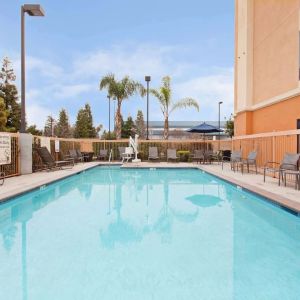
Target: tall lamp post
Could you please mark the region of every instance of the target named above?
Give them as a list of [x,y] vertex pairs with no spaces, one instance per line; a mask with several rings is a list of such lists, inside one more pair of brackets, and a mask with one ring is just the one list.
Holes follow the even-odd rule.
[[[218,126],[220,131],[221,127],[220,129],[221,126],[220,121],[220,108],[222,103],[223,105],[223,102],[221,101],[219,101],[218,106],[219,110],[218,108]],[[219,130],[218,145],[218,150],[220,150],[220,133],[221,133]]]
[[145,76],[145,80],[147,83],[147,128],[146,139],[149,140],[149,83],[151,80],[151,76]]
[[25,13],[26,13],[30,16],[43,16],[45,15],[44,11],[40,5],[36,4],[25,4],[21,6],[21,125],[20,132],[25,134],[26,130],[26,120],[25,99]]
[[111,109],[111,105],[110,107],[111,104],[110,101],[111,103],[110,98],[111,98],[110,95],[107,95],[108,100],[109,104],[109,119],[108,117],[109,123],[109,138],[110,140],[111,130],[110,122],[111,120],[111,111],[110,113]]

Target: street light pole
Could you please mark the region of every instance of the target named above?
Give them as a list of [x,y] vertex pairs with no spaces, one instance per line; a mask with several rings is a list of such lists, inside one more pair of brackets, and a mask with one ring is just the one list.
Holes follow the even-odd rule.
[[219,110],[217,111],[219,111],[218,118],[219,135],[218,142],[218,149],[220,152],[220,126],[221,128],[220,119],[220,108],[222,103],[223,105],[223,102],[221,101],[219,101],[218,106]]
[[25,4],[21,6],[21,125],[20,132],[25,134],[26,130],[26,119],[25,98],[25,13],[26,13],[31,16],[43,16],[45,15],[44,11],[40,5],[36,4]]
[[108,97],[109,107],[109,138],[110,140],[111,130],[110,122],[111,120],[111,106],[109,105],[111,105],[110,101],[110,97],[108,94],[107,99]]
[[151,76],[145,76],[145,80],[147,83],[147,128],[146,139],[149,140],[149,83],[151,80]]

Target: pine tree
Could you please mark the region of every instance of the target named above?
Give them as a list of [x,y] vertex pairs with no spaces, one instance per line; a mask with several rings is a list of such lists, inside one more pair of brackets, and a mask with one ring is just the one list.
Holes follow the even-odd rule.
[[37,136],[41,136],[43,135],[43,131],[38,129],[37,128],[35,124],[30,126],[29,126],[26,131],[27,133],[31,133],[33,135]]
[[65,109],[61,109],[59,116],[58,122],[56,128],[56,133],[58,137],[68,138],[71,137],[70,127],[69,120],[67,113]]
[[97,134],[96,131],[95,127],[93,125],[93,119],[90,106],[89,104],[86,104],[84,108],[80,109],[78,113],[76,122],[75,126],[74,135],[75,138],[95,138]]
[[136,120],[135,119],[136,132],[139,136],[141,139],[145,139],[146,135],[145,123],[142,111],[140,110],[138,110]]
[[135,125],[133,120],[131,116],[129,116],[124,124],[124,126],[122,128],[122,138],[128,138],[130,136],[134,136],[135,132]]
[[0,98],[0,132],[6,131],[6,127],[8,112],[6,109],[5,105],[4,100],[3,98]]
[[48,116],[45,124],[44,131],[44,136],[49,136],[47,137],[54,136],[56,135],[56,124],[55,126],[56,122],[55,120],[52,116]]
[[20,104],[18,100],[18,92],[16,86],[12,82],[16,80],[16,75],[15,77],[14,71],[11,67],[11,63],[6,56],[3,60],[2,67],[0,73],[0,95],[4,100],[6,110],[8,110],[8,114],[6,126],[7,130],[12,132],[20,129],[21,112],[21,108]]

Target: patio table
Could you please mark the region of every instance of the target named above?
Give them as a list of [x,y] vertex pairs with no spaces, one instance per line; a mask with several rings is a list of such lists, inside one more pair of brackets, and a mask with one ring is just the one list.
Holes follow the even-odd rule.
[[[282,171],[284,179],[284,184],[286,187],[286,179],[287,175],[290,175],[295,176],[295,189],[298,190],[296,189],[300,190],[300,171],[296,170],[285,170],[283,171]],[[279,176],[280,178],[280,173]]]

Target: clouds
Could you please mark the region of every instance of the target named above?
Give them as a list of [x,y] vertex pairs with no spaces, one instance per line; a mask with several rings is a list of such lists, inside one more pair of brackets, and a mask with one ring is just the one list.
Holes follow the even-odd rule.
[[206,76],[201,76],[179,83],[175,87],[175,93],[180,97],[191,96],[198,100],[200,105],[200,110],[205,113],[205,117],[207,120],[216,119],[216,113],[218,106],[217,106],[219,101],[223,101],[222,110],[222,115],[229,116],[233,111],[234,88],[233,81],[233,68],[221,69],[215,69],[213,74]]
[[[106,108],[106,91],[99,91],[99,82],[101,77],[110,72],[115,73],[118,78],[127,75],[136,80],[144,82],[144,75],[152,75],[151,87],[158,87],[163,76],[170,75],[172,79],[173,93],[174,100],[188,96],[199,99],[200,109],[199,113],[190,109],[172,113],[172,120],[199,120],[204,119],[209,120],[216,119],[218,101],[223,100],[222,112],[229,117],[233,109],[233,68],[219,68],[215,67],[203,70],[199,66],[198,61],[192,61],[179,54],[187,50],[178,46],[168,45],[139,44],[133,45],[114,46],[81,53],[74,57],[70,58],[64,67],[41,57],[28,57],[26,65],[27,71],[27,116],[28,124],[36,124],[39,128],[43,127],[47,114],[58,115],[58,111],[64,106],[70,114],[70,119],[74,122],[78,109],[88,101],[93,109],[95,124],[108,124]],[[124,117],[135,116],[137,109],[145,109],[144,101],[137,97],[125,102],[123,106]],[[162,116],[156,100],[151,98],[151,119],[161,120]],[[16,61],[14,65],[19,65]]]
[[73,64],[74,74],[75,78],[90,78],[108,73],[113,73],[120,77],[128,75],[134,78],[142,79],[145,75],[150,74],[154,77],[161,77],[169,73],[175,76],[180,75],[187,68],[186,63],[173,60],[174,54],[178,49],[173,46],[162,46],[146,44],[145,45],[127,46],[114,46],[109,49],[101,49],[79,56]]

